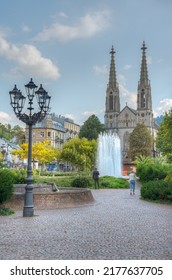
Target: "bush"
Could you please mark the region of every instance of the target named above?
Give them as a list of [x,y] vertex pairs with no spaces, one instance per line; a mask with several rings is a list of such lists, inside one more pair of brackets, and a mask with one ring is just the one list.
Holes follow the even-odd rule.
[[59,187],[71,187],[71,182],[73,181],[73,177],[65,177],[61,178],[55,177],[36,177],[35,179],[35,183],[38,184],[42,184],[40,183],[44,184],[49,183],[49,182],[54,183]]
[[137,171],[136,173],[138,177],[139,177],[141,182],[146,182],[151,181],[157,179],[159,179],[160,180],[165,178],[169,172],[172,167],[169,165],[164,165],[157,163],[159,164],[150,164],[140,165],[137,167]]
[[7,216],[11,215],[15,213],[16,212],[8,208],[0,208],[0,216]]
[[165,181],[172,184],[172,173],[171,173],[167,175],[164,180]]
[[79,178],[75,178],[71,183],[71,186],[77,188],[85,188],[90,186],[91,184],[90,185],[90,180],[88,178],[84,177],[77,177]]
[[124,179],[122,178],[118,178],[111,176],[103,176],[101,177],[100,178],[100,187],[105,188],[127,188],[129,187],[129,183]]
[[145,199],[155,200],[159,200],[168,201],[172,202],[172,184],[169,183],[163,180],[156,180],[154,181],[150,181],[143,184],[141,188],[141,197]]
[[13,172],[15,182],[13,183],[16,184],[24,184],[26,183],[27,171],[24,169],[20,169],[22,170],[11,170],[11,172]]
[[15,176],[13,170],[3,169],[5,170],[0,170],[0,204],[4,203],[6,201],[12,197],[13,191],[13,185],[15,182]]
[[59,177],[64,176],[64,177],[67,176],[73,176],[73,177],[77,175],[79,173],[75,172],[66,172],[52,171],[37,171],[37,174],[36,175],[45,176],[49,177],[50,176],[57,176],[55,177],[61,176]]

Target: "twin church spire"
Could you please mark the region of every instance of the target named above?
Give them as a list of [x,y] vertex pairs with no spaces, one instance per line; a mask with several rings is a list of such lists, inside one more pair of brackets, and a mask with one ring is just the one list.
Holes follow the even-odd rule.
[[[110,53],[111,54],[111,58],[109,76],[109,82],[107,86],[106,95],[106,99],[105,120],[105,127],[108,129],[113,129],[117,131],[118,127],[118,116],[120,113],[120,107],[119,86],[117,80],[116,74],[115,59],[114,55],[115,55],[114,47],[112,46]],[[138,84],[137,97],[137,112],[138,116],[142,115],[143,116],[140,111],[144,111],[147,115],[148,111],[151,114],[152,110],[151,91],[150,84],[148,77],[147,63],[146,54],[146,46],[144,41],[141,49],[142,51],[141,69],[140,74],[140,79]]]

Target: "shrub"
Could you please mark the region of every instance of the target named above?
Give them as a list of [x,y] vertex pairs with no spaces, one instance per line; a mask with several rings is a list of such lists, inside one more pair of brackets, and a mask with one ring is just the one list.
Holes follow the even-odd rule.
[[65,177],[61,178],[55,177],[36,177],[35,179],[35,183],[38,184],[42,184],[40,183],[45,184],[50,182],[52,183],[54,182],[57,186],[62,187],[71,187],[71,182],[73,181],[73,177]]
[[16,212],[8,208],[0,208],[0,216],[7,216],[11,215],[15,213]]
[[169,183],[163,180],[156,180],[154,181],[150,181],[143,184],[141,188],[141,197],[145,199],[156,200],[161,200],[168,201],[172,202],[172,184]]
[[84,177],[77,177],[79,178],[75,178],[71,183],[71,186],[77,188],[85,188],[90,186],[91,184],[90,185],[90,180],[88,178]]
[[15,182],[15,176],[13,170],[3,169],[5,170],[0,170],[0,204],[4,203],[6,201],[11,198],[11,197],[13,193],[13,185]]
[[172,173],[171,173],[167,175],[164,180],[165,181],[172,184]]
[[100,187],[105,188],[127,188],[129,187],[129,183],[124,179],[122,178],[118,178],[111,176],[103,176],[101,177],[100,178]]
[[49,177],[50,176],[57,176],[55,177],[61,176],[59,177],[63,176],[65,177],[68,176],[73,176],[73,177],[77,175],[79,173],[75,172],[62,172],[56,171],[58,172],[54,171],[39,171],[35,172],[38,173],[35,175],[45,176]]
[[11,170],[12,173],[13,171],[14,177],[15,182],[13,183],[18,184],[24,184],[26,183],[27,171],[24,169],[20,169],[22,170]]
[[136,173],[137,175],[140,179],[140,181],[144,182],[153,181],[151,180],[159,179],[160,180],[165,178],[169,172],[171,166],[167,165],[163,165],[158,163],[159,164],[152,164],[140,165],[137,167],[137,171]]

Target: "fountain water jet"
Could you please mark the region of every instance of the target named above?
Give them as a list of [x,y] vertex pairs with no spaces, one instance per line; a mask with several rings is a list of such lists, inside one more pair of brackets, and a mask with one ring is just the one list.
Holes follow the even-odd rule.
[[121,177],[122,175],[122,169],[121,150],[120,139],[118,135],[115,133],[101,133],[98,138],[98,149],[97,166],[100,173],[100,176],[105,176],[107,175],[117,177]]

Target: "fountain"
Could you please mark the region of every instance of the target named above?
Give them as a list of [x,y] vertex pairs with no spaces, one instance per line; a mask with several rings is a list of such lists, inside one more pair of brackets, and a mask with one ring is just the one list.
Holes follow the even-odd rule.
[[[94,199],[90,189],[82,188],[75,188],[57,187],[55,183],[50,182],[46,184],[34,184],[33,191],[34,209],[37,210],[54,209],[63,208],[67,208],[85,206],[94,203]],[[9,200],[3,204],[3,207],[8,208],[10,208],[16,211],[18,211],[22,210],[24,201],[25,185],[26,184],[16,184],[18,185],[14,185],[14,190],[13,195],[10,200]]]
[[119,136],[115,133],[101,133],[98,138],[98,151],[97,166],[101,177],[102,176],[107,176],[105,175],[117,177],[122,177],[122,170],[121,149],[120,140]]

